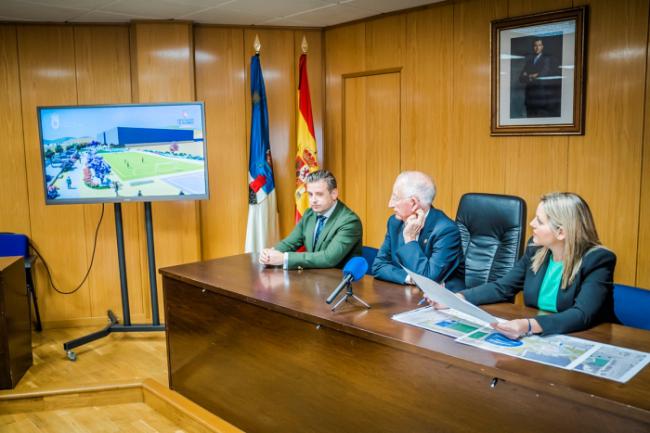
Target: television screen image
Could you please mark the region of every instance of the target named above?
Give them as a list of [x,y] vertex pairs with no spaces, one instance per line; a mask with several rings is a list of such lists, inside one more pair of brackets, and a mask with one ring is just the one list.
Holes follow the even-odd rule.
[[203,102],[189,103],[38,107],[38,117],[46,204],[61,204],[136,201],[179,200],[186,199],[195,200],[208,198],[208,185]]

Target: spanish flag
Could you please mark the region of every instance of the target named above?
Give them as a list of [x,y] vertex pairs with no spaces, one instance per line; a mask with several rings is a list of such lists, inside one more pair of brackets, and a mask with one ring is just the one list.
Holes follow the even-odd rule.
[[297,125],[297,144],[296,167],[296,183],[295,198],[296,206],[295,219],[297,223],[305,212],[309,207],[309,202],[308,195],[305,188],[305,180],[307,175],[319,169],[317,158],[317,148],[314,130],[309,87],[307,72],[307,58],[306,54],[302,54],[299,61],[298,107],[299,106]]

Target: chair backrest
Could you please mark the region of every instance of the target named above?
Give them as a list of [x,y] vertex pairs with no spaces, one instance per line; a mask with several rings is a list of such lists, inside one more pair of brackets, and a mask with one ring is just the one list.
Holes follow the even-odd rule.
[[475,193],[468,193],[461,197],[456,217],[456,222],[460,231],[463,251],[465,256],[465,284],[468,288],[496,280],[507,273],[519,258],[523,251],[526,219],[526,204],[524,200],[515,196]]
[[639,288],[616,284],[614,286],[614,312],[619,321],[624,325],[643,329],[650,330],[650,290],[645,290]]
[[26,235],[13,233],[0,233],[0,257],[15,256],[19,256],[28,257],[28,239]]
[[364,246],[362,248],[362,254],[363,258],[367,261],[368,265],[368,269],[366,273],[367,274],[371,274],[372,272],[372,267],[373,263],[378,251],[378,249],[372,247]]

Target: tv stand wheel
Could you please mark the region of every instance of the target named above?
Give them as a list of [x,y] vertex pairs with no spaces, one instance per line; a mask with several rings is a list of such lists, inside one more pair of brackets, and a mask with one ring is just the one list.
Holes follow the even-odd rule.
[[74,351],[70,350],[69,349],[66,353],[67,357],[70,361],[76,361],[77,357],[76,353]]

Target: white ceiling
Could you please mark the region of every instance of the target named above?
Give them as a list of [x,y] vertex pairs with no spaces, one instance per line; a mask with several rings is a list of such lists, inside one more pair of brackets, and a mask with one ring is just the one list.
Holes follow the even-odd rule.
[[173,19],[215,24],[324,27],[390,12],[438,2],[443,0],[345,0],[341,1],[329,0],[0,0],[0,21],[77,22],[128,22],[132,20],[152,19],[161,20]]

